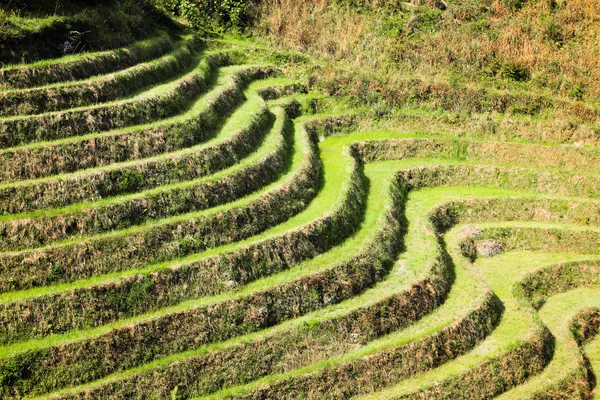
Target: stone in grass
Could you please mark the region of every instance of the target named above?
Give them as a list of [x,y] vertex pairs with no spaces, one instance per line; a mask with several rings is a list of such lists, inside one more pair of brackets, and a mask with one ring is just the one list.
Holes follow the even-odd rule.
[[487,257],[492,257],[504,253],[504,249],[501,243],[493,240],[485,240],[477,243],[476,248],[478,254]]

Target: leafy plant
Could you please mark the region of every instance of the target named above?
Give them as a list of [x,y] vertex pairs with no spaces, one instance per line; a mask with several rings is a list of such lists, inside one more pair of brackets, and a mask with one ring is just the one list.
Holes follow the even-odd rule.
[[504,0],[504,3],[506,7],[514,11],[519,10],[525,5],[526,1],[527,0]]
[[564,43],[564,36],[562,31],[562,27],[554,21],[550,21],[546,26],[544,32],[544,36],[546,39],[559,46],[562,46]]
[[582,86],[580,85],[574,85],[570,92],[570,96],[577,100],[581,100],[583,99],[584,91]]
[[531,73],[526,67],[518,63],[513,62],[505,64],[500,71],[500,76],[507,79],[519,82],[527,81],[527,80],[531,79]]
[[220,32],[226,30],[236,30],[241,31],[247,28],[254,22],[256,1],[232,0],[154,0],[155,5],[177,16],[183,17],[195,28],[201,30],[211,30]]
[[440,27],[440,23],[443,17],[443,11],[437,8],[423,7],[415,10],[413,14],[406,24],[406,28],[409,34],[424,32],[432,33],[437,31]]

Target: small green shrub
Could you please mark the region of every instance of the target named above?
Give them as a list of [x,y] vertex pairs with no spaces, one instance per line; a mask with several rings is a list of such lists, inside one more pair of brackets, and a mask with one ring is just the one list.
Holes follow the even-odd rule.
[[526,67],[521,64],[517,63],[506,63],[500,70],[500,75],[502,78],[519,82],[523,82],[531,79],[531,73]]
[[518,10],[520,10],[525,5],[526,1],[527,0],[504,0],[504,5],[508,8],[515,11]]
[[437,8],[423,7],[415,10],[414,12],[406,24],[406,31],[408,35],[422,32],[433,33],[438,31],[441,25],[441,21],[443,16],[443,11]]
[[143,182],[145,178],[141,172],[130,170],[126,170],[123,174],[122,179],[117,183],[117,187],[119,192],[127,192],[139,187]]
[[381,36],[393,38],[401,36],[403,32],[406,23],[408,19],[408,14],[402,13],[394,14],[387,15],[382,18],[379,23],[378,32]]
[[15,358],[11,358],[4,363],[3,367],[0,372],[0,387],[7,387],[7,388],[11,386],[20,379],[26,378],[29,374],[29,369],[26,362],[22,359]]
[[257,2],[253,1],[234,0],[154,0],[154,4],[166,11],[178,16],[185,18],[195,28],[204,31],[208,29],[220,32],[226,30],[236,30],[241,31],[249,27],[255,21],[256,13],[255,8]]
[[453,145],[451,155],[452,153],[452,158],[461,161],[463,161],[467,159],[468,147],[468,142],[460,140],[453,140],[452,143]]
[[574,85],[572,89],[570,91],[570,96],[575,99],[577,100],[581,100],[583,99],[584,91],[582,86],[577,84],[578,85]]
[[562,31],[562,27],[554,21],[550,21],[546,26],[544,30],[544,37],[549,41],[550,41],[558,46],[562,46],[564,43],[564,36]]
[[52,266],[51,279],[55,278],[59,278],[64,272],[60,264],[56,264]]

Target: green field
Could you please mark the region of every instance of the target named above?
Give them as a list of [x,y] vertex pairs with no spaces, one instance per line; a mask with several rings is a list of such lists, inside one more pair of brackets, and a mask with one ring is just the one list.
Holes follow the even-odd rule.
[[[0,11],[2,47],[0,73],[0,399],[537,399],[600,399],[595,387],[600,367],[600,257],[600,114],[593,96],[568,98],[548,85],[479,82],[429,75],[422,69],[388,72],[404,104],[364,101],[364,93],[385,96],[376,84],[353,96],[355,82],[339,77],[339,91],[327,85],[326,76],[362,68],[337,59],[340,48],[324,56],[255,37],[222,35],[173,22],[164,14],[135,15],[143,3],[126,1],[123,10],[96,11],[67,1],[63,15],[43,1],[37,10],[18,3]],[[113,25],[122,35],[110,41],[105,26],[77,52],[58,55],[31,42],[44,35],[60,37],[66,25],[89,24],[92,12],[121,16]],[[420,5],[401,5],[414,16],[400,23],[424,26]],[[567,136],[563,124],[575,117],[579,125]]]

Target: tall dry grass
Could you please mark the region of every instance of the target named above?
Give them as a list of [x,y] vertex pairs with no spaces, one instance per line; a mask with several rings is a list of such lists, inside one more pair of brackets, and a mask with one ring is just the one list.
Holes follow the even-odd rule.
[[[518,65],[529,71],[532,80],[520,86],[528,90],[538,89],[545,93],[597,102],[600,94],[600,0],[531,0],[519,10],[509,9],[502,0],[416,0],[412,3],[375,0],[365,1],[332,0],[263,0],[261,9],[263,21],[255,31],[276,46],[309,53],[358,67],[363,71],[379,72],[393,81],[395,76],[408,74],[423,77],[449,78],[495,85],[499,88],[511,87],[512,82],[500,80],[502,69],[511,65]],[[437,18],[432,29],[422,31],[418,26],[419,19],[428,12]],[[399,26],[396,31],[387,29],[391,22]]]
[[350,59],[351,63],[357,52],[355,48],[359,41],[368,34],[363,17],[355,12],[349,7],[333,6],[330,0],[265,0],[262,5],[261,13],[266,24],[262,25],[263,31],[274,44],[298,51],[309,52],[314,52],[327,57]]

